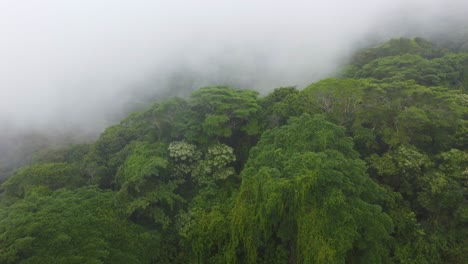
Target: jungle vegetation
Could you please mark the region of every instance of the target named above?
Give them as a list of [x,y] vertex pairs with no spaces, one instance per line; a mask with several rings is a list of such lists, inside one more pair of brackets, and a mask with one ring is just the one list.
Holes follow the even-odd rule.
[[146,110],[133,113],[119,123],[106,129],[94,143],[72,145],[41,150],[35,154],[30,165],[19,169],[1,185],[0,208],[0,263],[123,263],[465,263],[468,258],[468,152],[468,53],[459,53],[439,47],[421,38],[410,39],[400,38],[357,53],[347,67],[337,76],[319,81],[303,89],[281,87],[264,96],[251,89],[236,89],[218,86],[199,88],[186,98],[176,97],[157,102]]

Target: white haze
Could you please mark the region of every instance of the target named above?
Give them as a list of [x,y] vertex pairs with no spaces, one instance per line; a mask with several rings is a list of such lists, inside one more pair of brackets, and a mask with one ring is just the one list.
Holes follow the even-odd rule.
[[402,35],[411,35],[410,29],[423,35],[431,35],[463,18],[468,9],[468,1],[432,0],[422,1],[385,0],[259,1],[211,1],[75,0],[0,0],[0,136],[31,129],[55,132],[65,130],[100,131],[125,109],[143,97],[149,98],[169,89],[193,88],[197,86],[227,84],[266,91],[285,85],[297,85],[301,87],[331,74],[356,49],[368,41]]

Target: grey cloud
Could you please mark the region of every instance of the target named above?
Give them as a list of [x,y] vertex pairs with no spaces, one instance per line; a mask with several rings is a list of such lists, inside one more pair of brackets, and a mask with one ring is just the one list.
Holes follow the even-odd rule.
[[398,35],[410,35],[414,32],[431,36],[435,28],[450,27],[468,8],[466,1],[447,0],[409,1],[374,0],[352,1],[339,0],[319,1],[215,1],[203,0],[195,1],[93,0],[69,1],[49,0],[0,0],[0,130],[25,129],[54,130],[79,128],[84,130],[99,131],[109,124],[130,102],[137,101],[142,97],[156,96],[158,92],[184,85],[192,87],[215,84],[231,84],[266,91],[285,85],[297,85],[301,87],[331,74],[365,39],[383,39]]

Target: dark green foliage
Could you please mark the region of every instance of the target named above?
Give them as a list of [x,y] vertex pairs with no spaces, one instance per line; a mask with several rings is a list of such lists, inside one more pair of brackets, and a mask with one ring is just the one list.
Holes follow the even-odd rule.
[[300,95],[300,103],[303,107],[305,112],[312,114],[315,113],[322,113],[330,120],[340,125],[350,126],[353,121],[357,111],[362,108],[363,98],[364,93],[363,88],[367,86],[366,82],[350,79],[326,79],[313,84],[305,88]]
[[460,89],[465,89],[467,74],[466,76],[468,54],[448,54],[443,57],[431,60],[423,58],[420,56],[412,54],[403,54],[405,55],[385,57],[375,60],[363,66],[359,69],[346,75],[358,78],[374,78],[388,82],[395,81],[415,80],[419,84],[427,86],[443,86]]
[[43,164],[35,164],[20,170],[6,181],[2,186],[3,189],[8,196],[23,197],[32,189],[35,187],[42,186],[49,188],[51,190],[55,190],[66,187],[71,188],[75,188],[84,185],[84,181],[80,174],[79,168],[76,164],[58,163],[45,163]]
[[418,195],[417,200],[424,209],[420,214],[419,218],[424,225],[434,234],[435,239],[447,245],[440,248],[442,255],[446,257],[445,261],[453,263],[461,263],[465,260],[468,253],[466,246],[468,239],[468,231],[466,227],[468,224],[468,203],[467,196],[468,192],[467,188],[468,176],[468,153],[455,149],[453,149],[435,156],[434,166],[425,176],[420,182],[421,191]]
[[0,262],[5,264],[12,263],[122,263],[148,263],[152,259],[150,252],[157,249],[158,237],[153,234],[134,224],[129,223],[119,215],[116,206],[112,203],[116,194],[92,188],[83,188],[72,191],[62,190],[53,192],[40,188],[35,188],[24,198],[9,206],[0,203]]
[[385,151],[390,147],[395,147],[402,144],[412,144],[427,151],[436,152],[447,149],[456,143],[456,131],[463,129],[463,116],[467,108],[458,104],[455,99],[456,95],[444,89],[423,87],[410,82],[393,82],[395,83],[371,84],[363,90],[365,95],[362,99],[362,107],[355,113],[356,117],[352,129],[359,148],[372,148],[377,152]]
[[81,145],[72,145],[64,147],[58,147],[46,148],[39,151],[34,154],[32,162],[35,163],[66,162],[70,163],[77,162],[81,161],[83,158],[89,151],[90,146],[85,144]]
[[132,133],[131,129],[121,125],[116,125],[106,129],[104,133],[100,136],[95,145],[96,152],[102,157],[107,158],[116,153],[122,149],[131,141],[135,139],[136,135]]
[[191,118],[191,112],[187,101],[181,98],[170,98],[170,99],[157,103],[145,111],[131,115],[120,123],[123,125],[133,130],[135,134],[144,139],[149,140],[164,141],[162,140],[180,139],[186,131],[186,124]]
[[440,57],[447,52],[442,49],[437,47],[433,44],[421,38],[410,39],[406,38],[399,38],[397,39],[393,39],[377,47],[364,50],[356,53],[353,59],[351,64],[355,65],[360,67],[373,61],[374,60],[385,57],[402,55],[405,54],[411,54],[418,55],[422,57],[430,59]]
[[261,117],[260,119],[263,125],[267,128],[271,128],[280,126],[285,124],[290,117],[297,116],[301,115],[302,111],[299,103],[299,98],[300,92],[294,87],[282,87],[276,89],[271,93],[266,96],[260,100],[260,105],[262,106]]

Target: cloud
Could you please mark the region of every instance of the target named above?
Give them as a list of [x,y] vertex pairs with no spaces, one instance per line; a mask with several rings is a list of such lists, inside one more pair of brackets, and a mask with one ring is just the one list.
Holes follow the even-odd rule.
[[228,84],[266,91],[285,85],[305,85],[331,74],[365,39],[381,39],[399,35],[409,35],[413,32],[430,35],[443,26],[451,25],[464,16],[463,11],[468,10],[467,1],[445,0],[414,1],[376,0],[351,1],[339,0],[317,1],[218,1],[200,0],[196,1],[92,0],[69,1],[51,0],[0,0],[0,126],[2,130],[27,129],[57,130],[78,128],[83,130],[100,131],[116,118],[130,103],[171,89],[219,84]]

